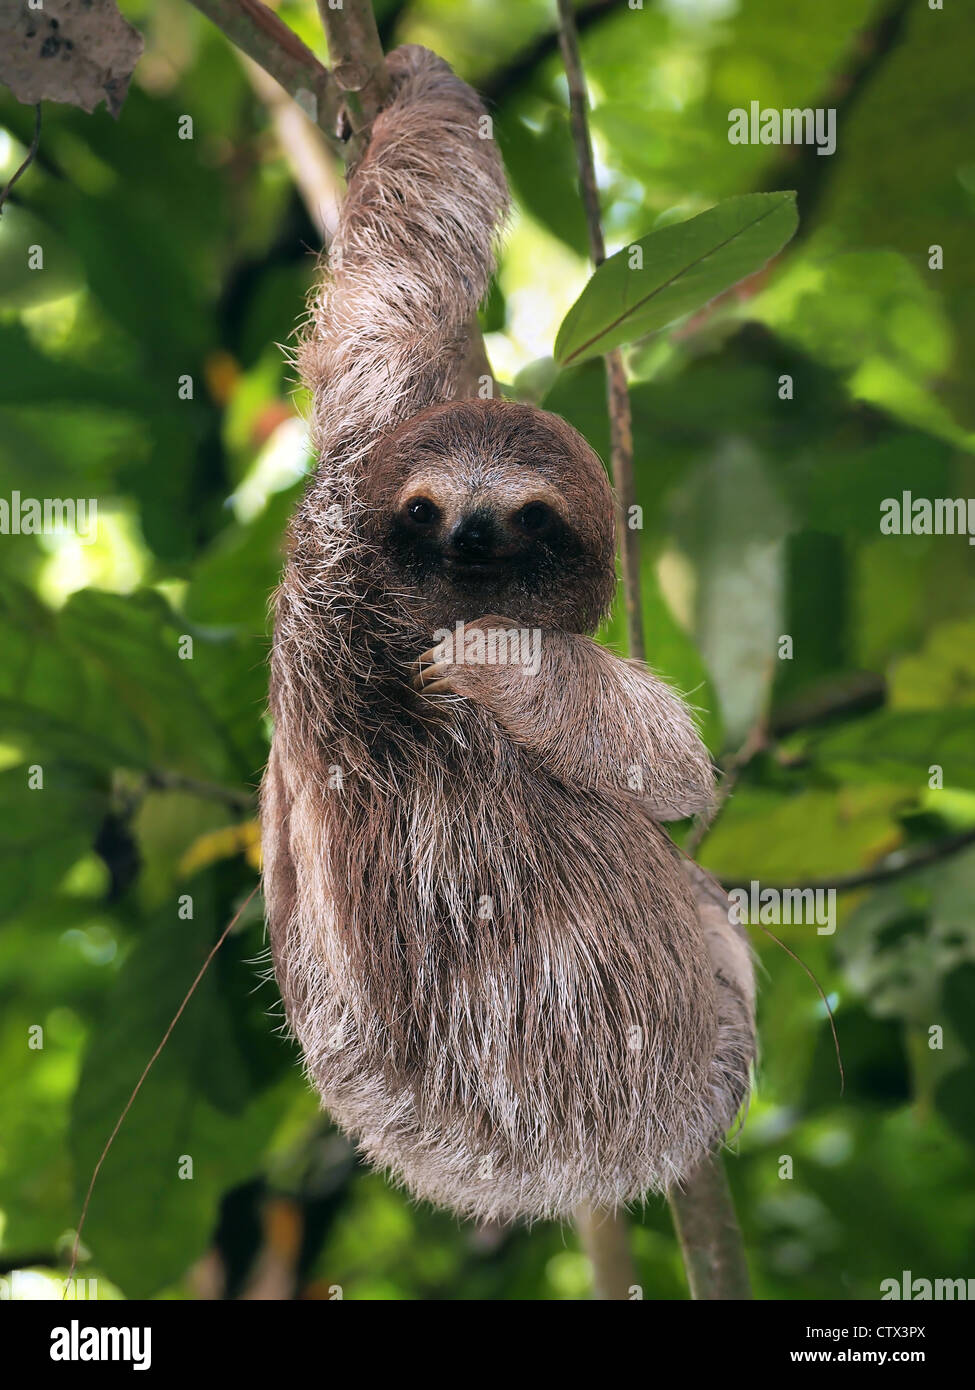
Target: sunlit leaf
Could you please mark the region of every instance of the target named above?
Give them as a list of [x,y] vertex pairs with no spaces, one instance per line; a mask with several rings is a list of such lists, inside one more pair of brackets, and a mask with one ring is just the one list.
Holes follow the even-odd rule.
[[577,363],[658,330],[697,310],[737,282],[761,269],[791,238],[799,224],[794,194],[787,192],[747,195],[727,200],[699,216],[656,230],[601,264],[567,315],[558,333],[554,355],[561,364]]

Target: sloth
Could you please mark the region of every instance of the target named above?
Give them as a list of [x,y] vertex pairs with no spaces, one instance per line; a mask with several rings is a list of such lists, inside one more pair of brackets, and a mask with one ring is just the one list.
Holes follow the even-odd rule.
[[412,45],[390,54],[391,95],[351,181],[337,234],[299,348],[299,368],[312,393],[317,469],[292,520],[276,609],[269,692],[274,733],[262,791],[264,882],[272,957],[289,1024],[325,1107],[367,1158],[416,1197],[476,1219],[564,1219],[582,1206],[611,1209],[683,1181],[724,1137],[745,1099],[754,1047],[752,961],[719,892],[679,854],[660,823],[707,809],[713,795],[713,770],[684,701],[641,663],[623,660],[591,638],[616,590],[614,496],[598,456],[567,422],[532,406],[499,399],[463,398],[469,324],[488,283],[509,195],[479,98],[434,54]]

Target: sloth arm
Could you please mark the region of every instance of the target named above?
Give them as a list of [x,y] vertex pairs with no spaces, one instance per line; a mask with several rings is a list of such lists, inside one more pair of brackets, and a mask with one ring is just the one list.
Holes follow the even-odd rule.
[[[641,662],[622,659],[588,637],[551,629],[541,631],[539,670],[535,673],[523,664],[454,664],[444,661],[439,648],[420,658],[420,687],[467,696],[487,707],[513,740],[531,751],[550,772],[567,782],[589,787],[612,786],[645,798],[657,820],[672,820],[707,809],[714,797],[713,767],[684,701]],[[484,618],[476,626],[518,628],[520,624],[501,618]]]
[[487,131],[481,99],[440,58],[422,47],[405,46],[387,56],[392,96],[373,123],[369,145],[353,175],[297,352],[302,379],[313,395],[312,424],[318,469],[293,517],[288,540],[289,559],[277,597],[270,704],[278,730],[286,731],[290,762],[318,747],[323,736],[360,727],[362,690],[368,689],[373,674],[366,634],[375,626],[375,616],[362,609],[362,565],[354,540],[361,513],[358,482],[369,468],[377,443],[392,429],[429,405],[451,398],[462,383],[469,346],[468,326],[487,288],[508,203],[507,187],[498,151]]
[[322,460],[366,463],[371,446],[390,429],[430,405],[453,397],[460,384],[469,347],[468,327],[485,292],[494,263],[497,238],[508,208],[508,192],[500,159],[479,97],[436,54],[411,44],[393,51],[386,60],[392,83],[392,98],[374,121],[368,147],[352,178],[298,356],[304,382],[313,389],[317,453]]

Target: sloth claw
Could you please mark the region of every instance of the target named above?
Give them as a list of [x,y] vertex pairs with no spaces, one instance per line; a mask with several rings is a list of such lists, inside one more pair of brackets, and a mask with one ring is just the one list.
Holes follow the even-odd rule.
[[448,674],[452,668],[453,663],[442,658],[445,656],[441,647],[435,647],[424,653],[417,660],[415,673],[412,678],[412,684],[415,690],[424,694],[449,692],[451,688]]

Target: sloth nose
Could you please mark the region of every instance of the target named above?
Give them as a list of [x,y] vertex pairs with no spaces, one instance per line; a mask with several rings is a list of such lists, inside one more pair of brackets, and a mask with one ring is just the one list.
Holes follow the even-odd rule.
[[475,512],[461,519],[452,532],[449,539],[452,548],[459,557],[469,560],[483,559],[491,555],[495,547],[495,530],[491,519],[485,512]]

